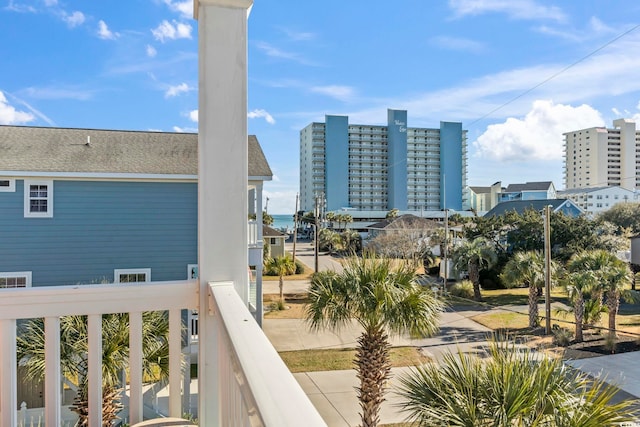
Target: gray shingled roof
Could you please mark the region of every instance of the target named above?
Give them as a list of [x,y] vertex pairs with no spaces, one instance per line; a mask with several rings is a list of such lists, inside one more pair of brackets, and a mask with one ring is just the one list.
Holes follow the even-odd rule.
[[411,214],[406,214],[395,218],[390,218],[371,225],[366,228],[371,229],[400,230],[407,230],[411,229],[415,230],[420,229],[429,229],[441,227],[441,225],[435,221],[425,218],[418,217]]
[[509,211],[514,211],[519,214],[523,214],[527,210],[531,209],[537,211],[541,211],[545,206],[550,205],[552,210],[554,211],[560,207],[565,203],[570,203],[575,205],[570,199],[544,199],[542,200],[522,200],[501,202],[485,214],[486,217],[502,215]]
[[[185,175],[197,175],[198,171],[197,148],[198,150],[197,133],[177,133],[107,130],[12,126],[0,126],[0,171],[79,173],[154,174]],[[249,177],[263,177],[267,179],[272,178],[272,173],[257,139],[253,134],[248,137],[249,166]]]
[[544,181],[542,182],[527,182],[523,184],[511,184],[507,186],[505,192],[509,192],[532,191],[547,191],[552,184],[552,181]]

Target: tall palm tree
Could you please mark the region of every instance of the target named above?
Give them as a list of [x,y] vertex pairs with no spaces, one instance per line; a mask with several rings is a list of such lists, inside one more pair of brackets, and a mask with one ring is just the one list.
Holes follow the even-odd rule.
[[480,288],[480,271],[484,269],[490,269],[497,261],[497,255],[493,244],[489,241],[483,238],[477,238],[471,241],[467,240],[455,248],[452,254],[453,265],[454,271],[458,272],[467,271],[470,280],[473,284],[474,292],[474,299],[478,301],[482,299]]
[[406,263],[393,267],[390,261],[367,254],[361,258],[350,258],[342,272],[324,271],[313,275],[309,291],[309,302],[306,308],[306,318],[312,329],[340,329],[355,319],[363,329],[359,338],[355,361],[357,375],[360,381],[357,391],[360,402],[362,427],[373,427],[378,425],[380,404],[384,401],[384,393],[390,372],[389,345],[389,334],[409,333],[418,336],[428,336],[436,333],[438,316],[443,309],[443,304],[429,289],[421,287],[416,281],[415,267]]
[[618,390],[599,379],[594,379],[578,371],[570,371],[561,359],[553,359],[534,353],[530,350],[516,348],[514,344],[495,340],[490,343],[488,360],[483,360],[474,355],[448,353],[439,364],[431,363],[416,368],[401,378],[398,393],[404,401],[400,406],[409,413],[409,418],[421,426],[494,426],[498,427],[519,426],[615,426],[634,419],[635,414],[631,407],[632,401],[626,400],[616,403],[610,402]]
[[281,306],[285,305],[284,304],[284,294],[283,290],[284,280],[284,276],[294,274],[296,270],[295,264],[290,256],[286,255],[282,256],[279,256],[275,258],[270,258],[266,263],[266,268],[275,272],[279,277],[279,301]]
[[[103,426],[111,426],[116,419],[118,411],[122,406],[120,400],[120,373],[128,367],[129,344],[129,315],[125,314],[107,314],[102,316],[102,352]],[[88,385],[87,381],[88,367],[88,333],[86,316],[63,316],[60,320],[61,353],[60,360],[62,377],[75,382],[76,396],[72,410],[79,414],[78,426],[88,426]],[[145,378],[153,378],[158,381],[168,379],[168,340],[169,326],[168,317],[165,312],[144,312],[143,317],[143,365]],[[41,381],[45,377],[44,345],[45,341],[44,330],[44,322],[42,318],[30,320],[21,326],[17,340],[17,358],[20,365],[26,367],[26,380]]]
[[[516,252],[504,267],[501,277],[507,287],[513,287],[521,285],[528,287],[529,323],[529,327],[533,328],[537,327],[539,323],[538,314],[538,290],[544,286],[545,282],[545,262],[543,254],[538,251],[529,251],[525,252]],[[555,272],[555,266],[552,262],[552,272]]]

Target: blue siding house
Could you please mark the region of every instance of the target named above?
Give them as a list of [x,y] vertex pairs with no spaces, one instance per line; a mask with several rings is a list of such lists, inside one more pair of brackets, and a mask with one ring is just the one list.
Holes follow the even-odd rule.
[[[54,286],[108,282],[137,282],[183,280],[197,275],[197,134],[0,126],[0,287]],[[255,136],[249,136],[248,189],[256,204],[252,210],[261,212],[262,182],[271,179],[272,173]]]

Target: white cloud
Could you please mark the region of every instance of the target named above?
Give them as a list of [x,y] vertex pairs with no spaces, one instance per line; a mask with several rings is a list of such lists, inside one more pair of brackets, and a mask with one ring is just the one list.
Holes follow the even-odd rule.
[[314,66],[318,66],[317,63],[309,60],[296,53],[283,50],[272,45],[266,42],[260,42],[262,41],[254,43],[256,47],[270,57],[275,58],[289,60],[296,62],[303,65]]
[[336,85],[328,85],[326,86],[319,86],[311,87],[310,89],[312,92],[321,94],[343,101],[350,101],[355,97],[355,92],[353,88],[348,86]]
[[17,3],[13,0],[9,0],[8,4],[5,8],[6,10],[14,12],[23,13],[38,13],[37,9],[32,6],[24,4]]
[[430,43],[435,46],[446,49],[460,51],[465,51],[475,53],[479,53],[485,50],[485,46],[481,43],[474,40],[469,39],[445,36],[438,36],[431,39]]
[[86,19],[84,14],[79,11],[75,11],[70,14],[64,13],[63,13],[62,17],[69,27],[69,28],[73,28],[80,25],[84,23]]
[[29,87],[20,91],[20,94],[35,99],[45,99],[52,100],[67,99],[80,100],[82,101],[90,99],[95,91],[79,89],[72,87],[54,86],[56,87]]
[[172,128],[174,132],[183,133],[197,133],[198,131],[198,129],[197,128],[185,127],[173,126]]
[[168,20],[164,20],[156,28],[151,30],[154,37],[158,40],[163,43],[167,40],[172,40],[184,38],[186,39],[190,39],[193,37],[191,35],[192,29],[191,25],[173,20],[171,24]]
[[180,84],[175,86],[171,86],[166,90],[165,94],[165,98],[174,97],[192,90],[186,83],[182,83]]
[[316,36],[316,34],[310,32],[306,32],[296,31],[288,28],[280,27],[281,31],[286,34],[289,39],[295,41],[305,41],[314,39]]
[[194,2],[191,0],[176,1],[168,0],[164,0],[164,3],[168,6],[171,11],[180,13],[182,17],[187,18],[193,18],[193,8]]
[[153,46],[149,45],[147,45],[146,48],[146,52],[147,56],[152,58],[156,56],[157,55],[157,51]]
[[532,108],[523,119],[515,118],[507,118],[505,123],[490,125],[487,129],[473,144],[477,150],[477,155],[483,158],[505,162],[518,161],[557,160],[562,159],[563,133],[574,130],[604,125],[604,121],[600,113],[590,106],[585,104],[575,107],[569,105],[555,104],[551,101],[539,100],[534,102]]
[[449,7],[452,8],[457,16],[474,15],[495,12],[507,14],[511,19],[530,20],[547,19],[561,22],[566,20],[566,16],[561,9],[555,6],[547,6],[540,4],[535,0],[449,0]]
[[54,6],[55,6],[59,3],[58,2],[57,0],[44,0],[45,6],[49,7]]
[[197,123],[198,123],[198,119],[199,117],[198,113],[198,109],[197,109],[189,112],[189,119],[194,122]]
[[3,92],[0,90],[0,124],[5,125],[13,125],[24,124],[33,121],[35,118],[33,114],[26,112],[21,111],[17,111],[14,107],[9,104]]
[[98,21],[98,29],[97,34],[99,38],[106,40],[114,40],[119,37],[119,34],[111,31],[103,20]]
[[271,124],[275,124],[275,120],[270,113],[263,109],[255,109],[247,114],[247,117],[251,119],[256,118],[264,118],[267,123]]

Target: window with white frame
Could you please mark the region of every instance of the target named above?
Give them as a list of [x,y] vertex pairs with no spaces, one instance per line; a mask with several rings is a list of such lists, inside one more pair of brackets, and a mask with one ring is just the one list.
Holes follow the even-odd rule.
[[43,181],[25,180],[24,185],[24,217],[43,218],[49,218],[53,217],[53,181]]
[[31,287],[32,281],[32,274],[29,270],[29,272],[0,272],[0,289],[13,288],[22,288]]
[[151,282],[151,268],[142,268],[140,269],[114,269],[114,283],[134,283]]
[[15,179],[0,178],[0,192],[15,192]]

